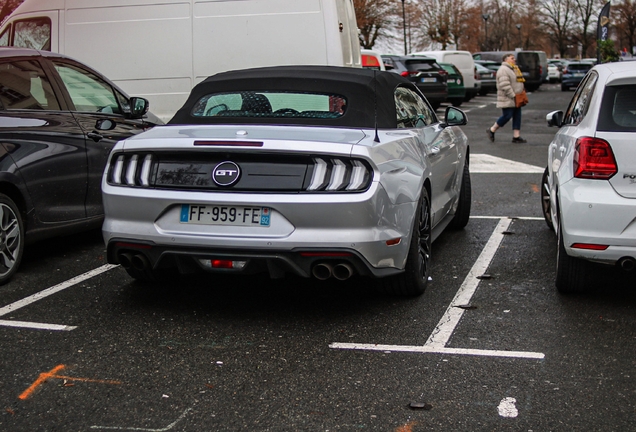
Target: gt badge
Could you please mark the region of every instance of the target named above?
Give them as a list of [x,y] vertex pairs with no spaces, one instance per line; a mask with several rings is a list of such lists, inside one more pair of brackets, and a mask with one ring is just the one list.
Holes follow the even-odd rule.
[[241,172],[239,166],[235,163],[230,161],[222,162],[215,166],[212,173],[212,179],[217,185],[222,186],[230,186],[234,184],[239,180]]

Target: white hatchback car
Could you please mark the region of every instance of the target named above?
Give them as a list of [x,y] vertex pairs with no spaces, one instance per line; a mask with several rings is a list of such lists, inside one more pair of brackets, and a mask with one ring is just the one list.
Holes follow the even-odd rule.
[[542,180],[542,199],[543,213],[548,225],[555,230],[558,240],[556,287],[561,292],[574,292],[585,288],[590,272],[589,261],[617,265],[626,270],[636,269],[636,145],[636,69],[630,63],[611,63],[596,66],[590,70],[578,87],[565,113],[561,111],[550,112],[547,117],[548,125],[560,127],[549,147],[548,164]]

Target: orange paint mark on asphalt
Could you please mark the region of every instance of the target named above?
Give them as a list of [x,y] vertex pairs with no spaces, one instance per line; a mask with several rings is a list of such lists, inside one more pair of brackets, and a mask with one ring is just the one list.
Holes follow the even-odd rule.
[[57,375],[57,372],[65,368],[65,365],[58,365],[50,371],[45,373],[41,373],[36,381],[19,396],[19,399],[24,400],[30,397],[37,388],[38,387],[49,379],[63,379],[69,381],[92,382],[106,384],[116,384],[114,385],[122,384],[122,382],[114,380],[108,380],[94,379]]
[[418,423],[416,422],[410,422],[398,428],[393,432],[411,432],[413,431],[413,427]]
[[532,192],[537,193],[539,192],[539,186],[536,184],[531,184],[531,186]]

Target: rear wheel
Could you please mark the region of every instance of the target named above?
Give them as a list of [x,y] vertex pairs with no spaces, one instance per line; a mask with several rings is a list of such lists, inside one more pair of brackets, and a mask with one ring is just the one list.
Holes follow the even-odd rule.
[[564,91],[569,91],[569,87],[562,85],[561,86],[561,90]]
[[549,171],[547,166],[542,177],[541,188],[541,197],[542,209],[543,215],[547,225],[550,229],[555,230],[552,222],[551,207],[551,194],[549,182]]
[[557,258],[556,279],[555,284],[557,289],[560,293],[567,294],[583,291],[587,287],[587,283],[590,276],[589,271],[590,263],[582,259],[569,256],[565,249],[563,236],[561,227],[557,227],[558,235],[558,243]]
[[22,218],[18,208],[12,199],[3,194],[0,194],[0,286],[10,281],[17,271],[23,255],[24,247],[24,226]]
[[383,292],[396,295],[412,296],[421,295],[425,291],[428,281],[430,270],[432,242],[431,229],[430,206],[430,200],[428,192],[424,187],[422,192],[412,231],[408,255],[405,266],[404,272],[394,276],[383,278],[378,280],[378,288]]
[[463,171],[460,193],[456,212],[452,220],[449,225],[449,228],[456,229],[461,229],[465,227],[469,220],[471,210],[472,194],[471,182],[468,161],[466,161]]

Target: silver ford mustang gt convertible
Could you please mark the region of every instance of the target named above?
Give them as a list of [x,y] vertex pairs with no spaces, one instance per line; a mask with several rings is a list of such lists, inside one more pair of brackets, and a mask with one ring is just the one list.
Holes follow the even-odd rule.
[[170,275],[204,272],[245,273],[267,272],[272,277],[282,277],[287,273],[319,279],[369,277],[379,289],[393,294],[416,295],[423,293],[429,280],[432,241],[447,227],[463,228],[469,220],[471,201],[468,141],[460,126],[466,124],[466,115],[458,108],[448,107],[442,122],[413,83],[391,72],[324,66],[282,66],[226,72],[208,78],[193,89],[187,101],[170,122],[118,143],[113,149],[102,180],[105,220],[103,230],[109,263],[119,264],[136,280],[154,280]]

